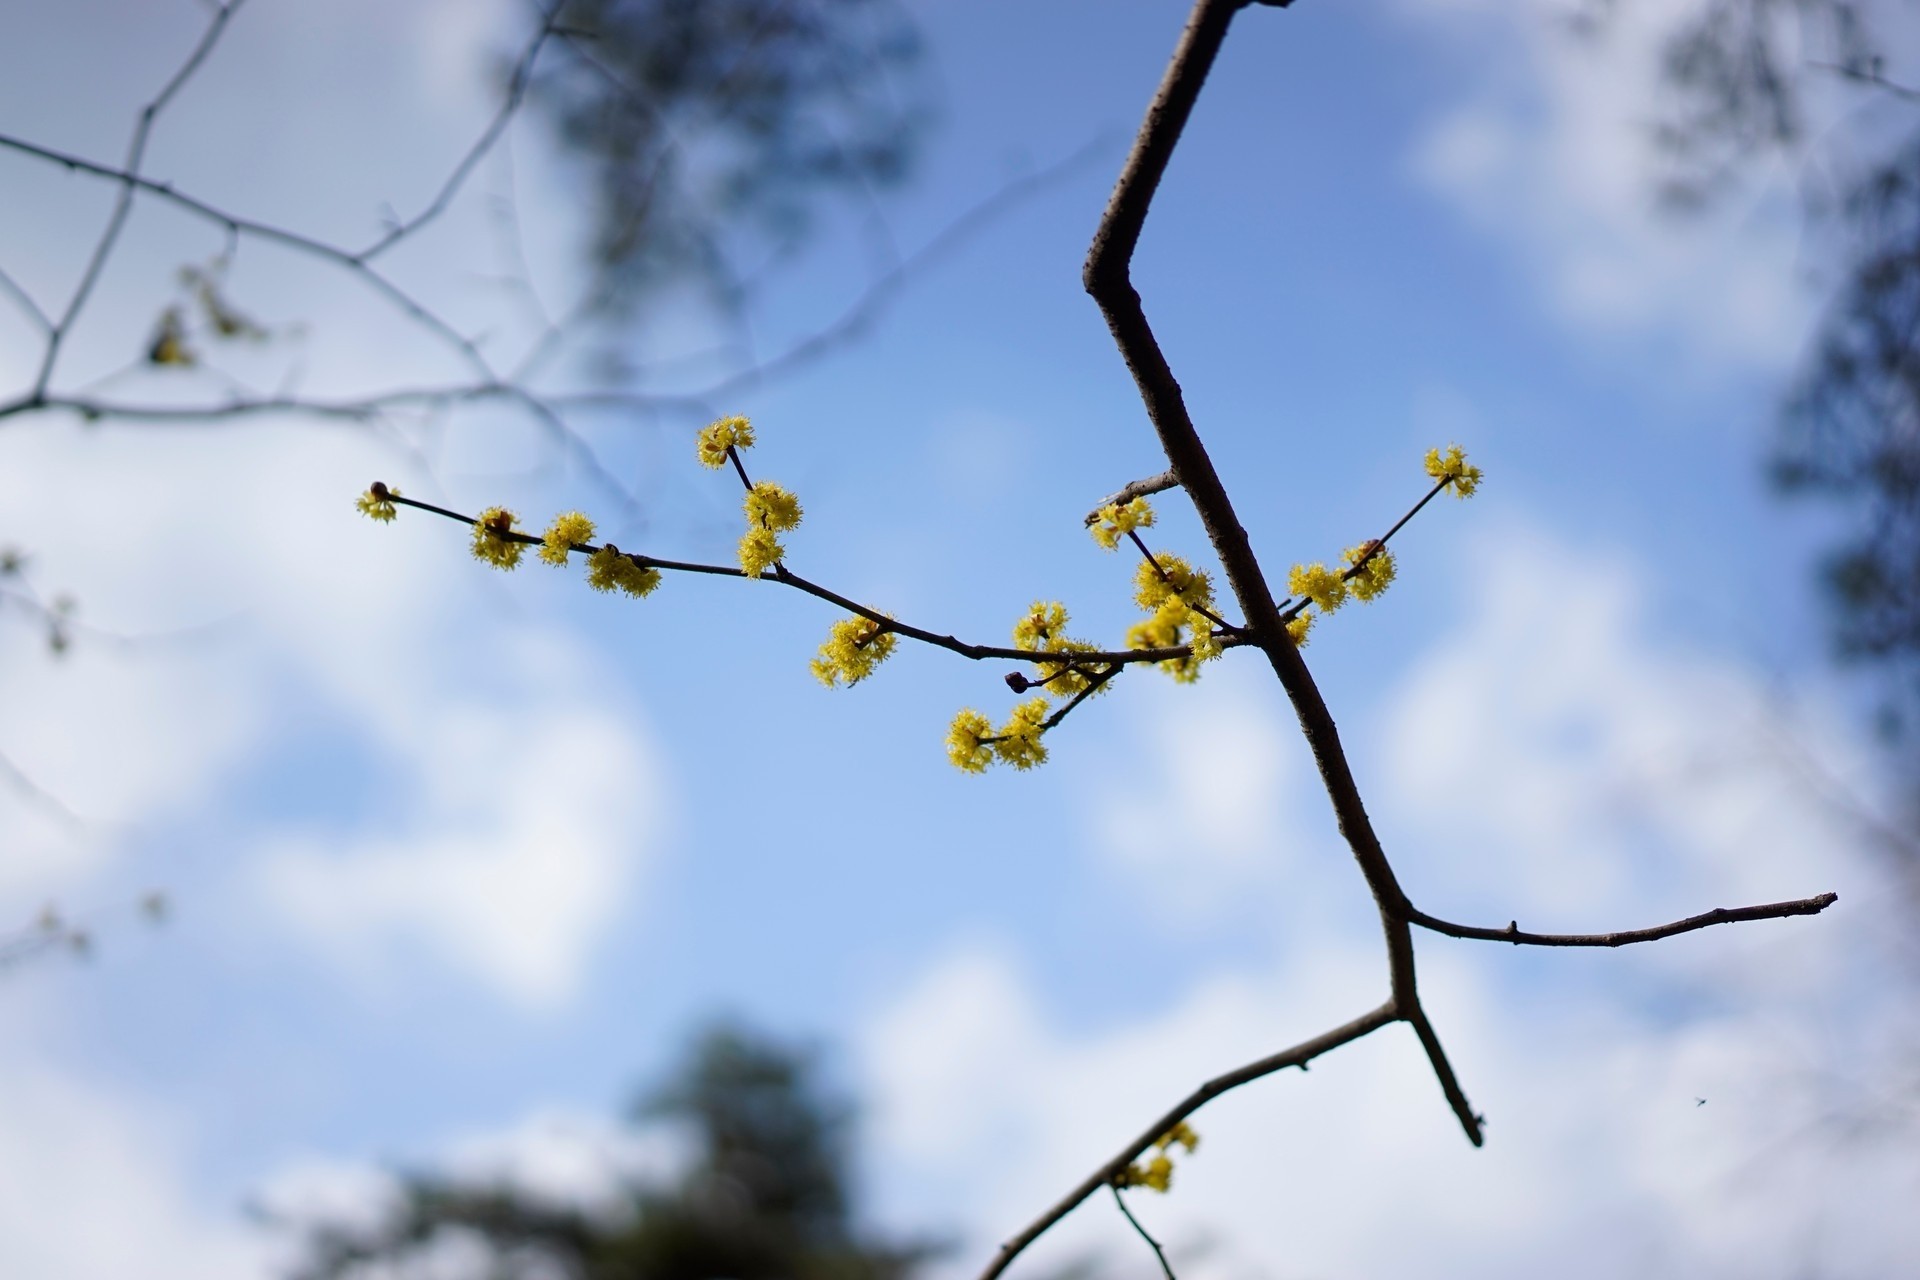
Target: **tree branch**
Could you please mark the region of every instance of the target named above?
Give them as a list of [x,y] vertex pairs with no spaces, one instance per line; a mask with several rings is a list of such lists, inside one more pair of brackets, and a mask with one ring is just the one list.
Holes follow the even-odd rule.
[[1107,1185],[1158,1140],[1213,1099],[1236,1088],[1291,1066],[1304,1069],[1312,1060],[1390,1024],[1398,1017],[1390,1002],[1350,1022],[1280,1052],[1254,1061],[1207,1081],[1168,1110],[1134,1140],[1013,1237],[1004,1242],[978,1280],[994,1280],[1026,1248],[1091,1195]]
[[1837,901],[1837,894],[1828,892],[1810,898],[1735,908],[1720,908],[1666,924],[1644,928],[1598,934],[1543,934],[1520,930],[1516,921],[1501,929],[1457,924],[1434,917],[1415,908],[1409,910],[1408,923],[1456,938],[1548,947],[1611,948],[1659,940],[1716,925],[1819,914]]

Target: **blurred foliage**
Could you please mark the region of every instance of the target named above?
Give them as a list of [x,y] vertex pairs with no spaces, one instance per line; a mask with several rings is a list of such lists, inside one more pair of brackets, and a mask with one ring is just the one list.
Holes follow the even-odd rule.
[[[423,1173],[405,1177],[401,1202],[373,1227],[308,1224],[301,1280],[336,1280],[412,1273],[404,1269],[435,1255],[435,1276],[465,1274],[481,1280],[905,1280],[935,1251],[925,1243],[887,1241],[861,1234],[855,1220],[850,1171],[853,1108],[823,1087],[811,1055],[736,1027],[720,1027],[700,1037],[676,1073],[633,1112],[636,1122],[664,1122],[691,1134],[693,1156],[671,1186],[635,1179],[613,1190],[613,1207],[594,1211],[556,1203],[505,1184],[475,1185]],[[434,1250],[456,1239],[472,1265],[463,1274]]]
[[834,192],[866,192],[898,182],[908,173],[929,118],[917,29],[893,0],[568,0],[556,18],[568,54],[546,61],[532,88],[569,151],[587,164],[594,190],[593,253],[605,276],[602,310],[628,312],[644,288],[694,278],[732,301],[745,286],[739,258],[755,249],[770,257],[793,251],[814,224],[819,203]]
[[1773,451],[1773,476],[1787,493],[1827,496],[1844,512],[1849,528],[1824,559],[1836,651],[1885,675],[1882,725],[1911,744],[1920,736],[1920,409],[1920,90],[1888,74],[1887,52],[1865,7],[1849,0],[1712,0],[1669,41],[1663,69],[1674,103],[1657,136],[1671,168],[1663,194],[1683,208],[1709,204],[1757,161],[1807,158],[1810,96],[1844,90],[1859,97],[1812,151],[1839,197],[1826,198],[1817,184],[1806,184],[1808,211],[1838,260],[1841,283],[1825,311],[1809,358],[1783,408]]

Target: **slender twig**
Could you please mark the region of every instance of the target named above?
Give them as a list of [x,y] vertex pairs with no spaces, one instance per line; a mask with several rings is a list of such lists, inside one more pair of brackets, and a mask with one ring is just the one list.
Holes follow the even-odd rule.
[[1122,1214],[1140,1236],[1152,1249],[1158,1261],[1166,1280],[1177,1280],[1166,1256],[1163,1246],[1149,1233],[1132,1212],[1126,1203],[1118,1183],[1111,1181],[1108,1185],[1116,1205]]
[[0,270],[0,291],[4,291],[15,300],[18,305],[44,334],[52,334],[54,327],[53,321],[26,289],[4,270]]
[[370,261],[440,216],[456,196],[474,169],[494,147],[520,108],[530,83],[535,63],[543,47],[554,34],[553,22],[558,12],[557,4],[545,18],[513,67],[503,101],[491,121],[452,170],[428,205],[412,219],[395,222],[382,237],[354,256],[362,263]]
[[136,188],[146,185],[139,175],[154,121],[202,64],[244,0],[231,0],[217,7],[200,39],[157,96],[141,109],[120,172],[114,174],[121,188],[107,222],[61,316],[49,328],[40,366],[33,382],[33,396],[43,395],[50,382],[61,348],[97,282],[131,212]]
[[1716,925],[1818,914],[1837,901],[1837,894],[1828,892],[1810,898],[1737,908],[1719,908],[1680,920],[1652,927],[1598,934],[1544,934],[1521,930],[1515,921],[1500,929],[1454,924],[1413,908],[1407,918],[1409,923],[1456,938],[1548,947],[1590,947],[1609,948],[1654,941]]
[[1105,508],[1123,505],[1137,498],[1152,495],[1178,486],[1180,480],[1174,471],[1168,470],[1156,475],[1130,482],[1103,500],[1083,518],[1083,524],[1089,527],[1099,522]]
[[1071,1211],[1122,1173],[1134,1160],[1207,1103],[1222,1094],[1289,1067],[1306,1068],[1315,1058],[1391,1024],[1398,1017],[1391,1001],[1350,1022],[1284,1050],[1256,1060],[1205,1082],[1160,1116],[1125,1147],[1014,1236],[1003,1243],[979,1279],[995,1280],[1012,1260]]
[[[1055,652],[970,643],[900,621],[777,565],[755,580],[738,567],[673,560],[636,552],[622,551],[635,565],[667,571],[737,578],[784,585],[837,606],[907,638],[975,660],[1005,660],[1026,663],[1061,661],[1117,667],[1134,664],[1182,659],[1192,656],[1190,645],[1115,651]],[[431,503],[385,490],[390,501],[472,526],[476,521],[474,517]],[[496,535],[529,546],[543,545],[543,538],[516,530]],[[604,548],[593,544],[575,544],[573,549],[589,555]],[[1238,647],[1245,642],[1233,636],[1222,637],[1222,647]]]

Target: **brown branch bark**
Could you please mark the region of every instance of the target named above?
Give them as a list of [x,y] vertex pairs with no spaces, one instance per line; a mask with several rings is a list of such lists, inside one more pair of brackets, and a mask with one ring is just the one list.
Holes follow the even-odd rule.
[[1543,934],[1520,930],[1516,921],[1501,929],[1464,925],[1443,920],[1414,908],[1408,913],[1407,922],[1450,937],[1546,947],[1611,948],[1659,940],[1716,925],[1819,914],[1837,901],[1837,894],[1829,892],[1805,899],[1736,908],[1720,908],[1665,924],[1645,928],[1597,934]]

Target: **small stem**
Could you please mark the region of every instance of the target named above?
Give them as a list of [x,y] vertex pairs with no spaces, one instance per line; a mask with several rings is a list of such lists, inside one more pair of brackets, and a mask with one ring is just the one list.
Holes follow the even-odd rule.
[[1130,1210],[1125,1201],[1117,1181],[1107,1184],[1120,1211],[1138,1234],[1153,1250],[1163,1271],[1166,1280],[1177,1280],[1171,1268],[1162,1245],[1147,1231]]

